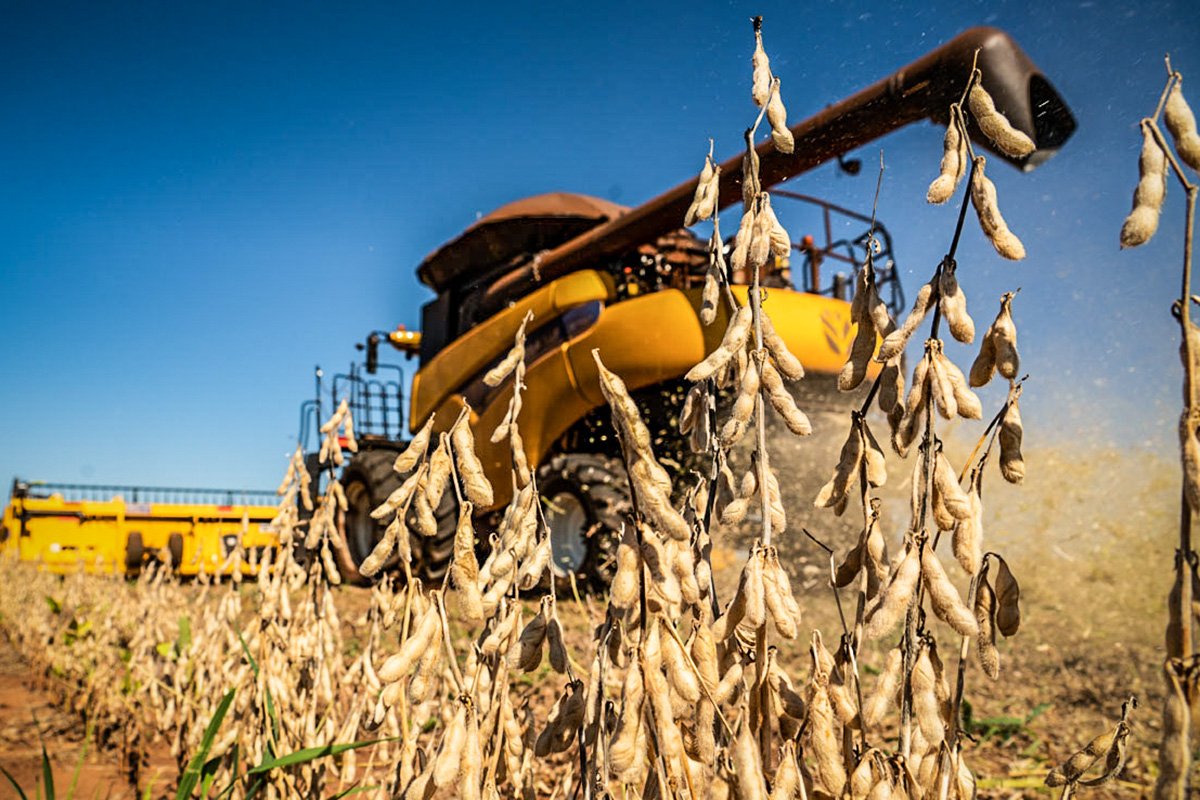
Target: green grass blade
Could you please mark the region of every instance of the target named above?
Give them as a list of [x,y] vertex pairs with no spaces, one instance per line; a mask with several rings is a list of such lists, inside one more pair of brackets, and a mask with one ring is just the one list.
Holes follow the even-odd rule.
[[237,631],[238,638],[244,653],[251,667],[255,677],[257,679],[259,675],[259,665],[252,655],[241,631]]
[[43,784],[45,795],[45,800],[55,800],[55,791],[54,780],[51,765],[43,742],[41,749],[42,758],[41,756]]
[[152,800],[152,792],[154,784],[158,776],[159,771],[157,768],[151,776],[141,797],[141,800]]
[[0,771],[12,786],[20,800],[28,800],[27,796],[21,787],[16,781],[9,771],[0,764]]
[[68,790],[67,796],[67,800],[73,800],[81,773],[82,767],[86,758],[88,750],[88,745],[92,736],[93,730],[93,723],[89,721],[85,729],[85,735],[80,754],[76,764]]
[[266,784],[266,780],[260,776],[253,783],[245,796],[244,800],[253,800],[260,792]]
[[207,760],[218,730],[234,698],[236,689],[231,689],[222,699],[206,729],[199,750],[189,761],[181,777],[176,794],[176,800],[188,800],[201,777],[202,770]]
[[278,768],[283,768],[305,763],[325,757],[337,755],[344,752],[365,747],[386,741],[394,741],[395,737],[391,739],[379,739],[306,748],[277,758],[268,760],[251,769],[248,774],[260,774]]

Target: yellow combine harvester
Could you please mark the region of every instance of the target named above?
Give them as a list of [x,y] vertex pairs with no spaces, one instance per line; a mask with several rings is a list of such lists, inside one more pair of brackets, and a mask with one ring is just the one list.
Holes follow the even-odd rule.
[[180,575],[231,573],[240,551],[240,569],[248,575],[266,550],[278,547],[278,537],[269,525],[275,514],[275,494],[264,491],[194,489],[43,483],[15,480],[0,530],[0,550],[4,556],[38,563],[42,569],[54,572],[120,573],[134,577],[148,564],[168,564]]
[[[437,296],[423,307],[421,331],[375,331],[362,347],[367,363],[324,384],[318,370],[317,395],[303,411],[300,442],[307,450],[323,410],[349,399],[361,447],[339,476],[350,504],[343,525],[352,560],[362,562],[384,530],[369,514],[400,484],[391,466],[407,429],[414,432],[435,414],[435,431],[445,431],[469,405],[480,458],[496,492],[494,508],[475,508],[476,514],[493,515],[510,499],[512,456],[507,440],[493,445],[487,438],[507,411],[512,383],[490,388],[482,378],[506,354],[527,311],[534,314],[528,330],[521,430],[530,465],[536,469],[557,574],[603,586],[613,571],[617,534],[628,520],[630,496],[613,430],[599,389],[592,349],[624,380],[647,419],[660,457],[684,475],[690,453],[673,429],[684,393],[683,374],[716,346],[725,324],[700,324],[700,289],[708,257],[705,238],[681,226],[697,185],[694,178],[633,209],[581,194],[553,193],[517,200],[486,215],[424,259],[416,274]],[[786,155],[765,142],[757,147],[762,189],[773,186],[835,158],[850,175],[860,171],[861,161],[843,159],[843,154],[904,125],[927,119],[944,126],[976,63],[998,108],[1038,145],[1034,155],[1009,161],[1022,170],[1032,169],[1059,149],[1076,128],[1071,113],[1049,82],[1005,32],[976,27],[856,94],[793,126],[794,152]],[[792,235],[793,254],[775,263],[764,279],[767,306],[776,327],[809,373],[800,386],[807,409],[845,405],[834,385],[854,334],[849,314],[854,272],[871,246],[885,299],[897,315],[903,304],[886,228],[872,219],[789,191],[772,190],[773,208]],[[414,568],[428,579],[440,578],[451,554],[457,514],[455,492],[443,492],[437,536],[413,538]],[[403,373],[378,361],[378,347],[385,342],[418,359],[407,420],[403,419]],[[742,200],[741,154],[721,164],[719,208]],[[748,276],[732,274],[733,292],[743,304]],[[727,233],[736,229],[737,210],[725,217]],[[386,377],[376,374],[386,366],[396,371]],[[972,130],[983,149],[991,145]],[[318,472],[314,453],[309,472]]]

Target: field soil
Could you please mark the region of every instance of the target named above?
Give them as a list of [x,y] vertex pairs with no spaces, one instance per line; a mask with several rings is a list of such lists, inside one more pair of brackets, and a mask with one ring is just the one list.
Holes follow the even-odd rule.
[[[66,796],[67,789],[74,783],[75,797],[115,800],[137,797],[122,768],[120,753],[114,749],[98,752],[85,735],[86,729],[77,715],[57,702],[42,677],[31,674],[26,663],[19,656],[6,636],[0,635],[0,764],[32,798],[42,787],[42,746],[48,755],[57,796]],[[7,779],[0,776],[0,798],[18,797]]]

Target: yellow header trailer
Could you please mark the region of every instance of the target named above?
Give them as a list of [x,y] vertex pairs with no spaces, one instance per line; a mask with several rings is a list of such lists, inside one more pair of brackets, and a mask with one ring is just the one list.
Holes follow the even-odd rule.
[[169,564],[180,575],[194,575],[200,572],[229,574],[240,551],[242,572],[249,574],[268,548],[276,549],[279,539],[270,524],[276,513],[274,492],[40,483],[15,480],[0,530],[0,551],[6,557],[39,563],[42,569],[60,573],[79,571],[136,575],[149,563]]

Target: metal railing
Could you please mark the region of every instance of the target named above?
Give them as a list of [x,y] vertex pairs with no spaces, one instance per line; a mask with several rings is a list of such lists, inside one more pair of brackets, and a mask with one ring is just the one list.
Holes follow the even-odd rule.
[[65,501],[106,501],[118,496],[131,503],[167,503],[190,504],[268,506],[275,505],[278,499],[274,491],[260,490],[185,487],[170,487],[65,483],[38,481],[26,481],[18,479],[13,482],[12,496],[43,499],[55,495],[61,495]]

